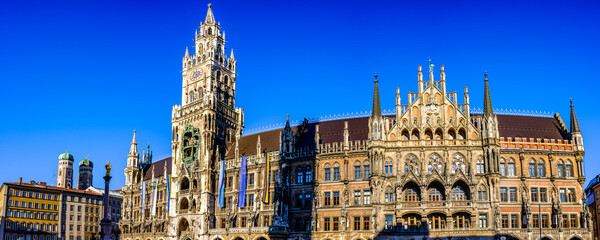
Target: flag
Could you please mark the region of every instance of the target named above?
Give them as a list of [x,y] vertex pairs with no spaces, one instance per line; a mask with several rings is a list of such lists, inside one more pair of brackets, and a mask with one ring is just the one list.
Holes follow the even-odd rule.
[[220,161],[221,165],[221,171],[219,177],[219,181],[220,185],[219,190],[219,207],[224,207],[224,201],[225,175],[225,163],[224,161]]
[[270,180],[270,171],[269,154],[265,152],[265,167],[264,184],[263,189],[264,203],[268,204],[270,196],[269,197],[270,191],[269,192]]
[[145,202],[146,186],[146,182],[142,182],[141,197],[142,195],[142,218],[146,217],[145,216]]
[[246,191],[247,179],[247,161],[246,157],[242,156],[241,159],[241,163],[240,172],[239,179],[240,177],[239,184],[238,207],[243,208],[245,204]]
[[167,196],[167,213],[169,212],[170,198],[170,178],[169,174],[166,175],[167,183],[167,192],[166,190]]
[[151,203],[151,216],[154,217],[156,216],[156,212],[157,194],[157,182],[155,181],[152,182]]

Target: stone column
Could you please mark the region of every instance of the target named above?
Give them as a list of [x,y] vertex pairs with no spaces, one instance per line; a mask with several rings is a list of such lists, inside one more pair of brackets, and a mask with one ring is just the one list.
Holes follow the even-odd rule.
[[112,227],[112,223],[108,214],[109,192],[109,186],[111,178],[110,173],[111,168],[110,161],[106,166],[106,175],[103,177],[105,181],[105,191],[103,199],[103,218],[100,223],[101,227],[101,239],[104,240],[109,240],[111,239],[110,235]]

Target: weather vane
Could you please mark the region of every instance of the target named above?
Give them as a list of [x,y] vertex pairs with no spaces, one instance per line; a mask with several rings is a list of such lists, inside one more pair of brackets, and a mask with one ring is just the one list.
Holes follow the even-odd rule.
[[434,71],[433,70],[434,64],[432,62],[434,61],[429,57],[428,59],[430,72]]

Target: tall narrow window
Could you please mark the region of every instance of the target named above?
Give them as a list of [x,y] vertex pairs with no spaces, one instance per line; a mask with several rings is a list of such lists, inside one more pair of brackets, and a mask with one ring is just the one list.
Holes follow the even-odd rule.
[[361,191],[358,190],[354,192],[354,204],[357,205],[361,204]]
[[545,169],[544,165],[545,166],[543,161],[540,161],[538,164],[538,176],[540,177],[544,177],[545,175]]
[[515,164],[514,162],[510,162],[507,164],[508,168],[508,174],[506,175],[511,176],[515,176]]
[[361,179],[361,167],[359,166],[355,166],[355,172],[354,170],[355,175],[354,178],[357,179]]
[[572,170],[572,165],[570,160],[568,160],[565,166],[565,177],[572,177],[574,176]]
[[484,163],[483,159],[478,159],[476,163],[477,165],[477,173],[485,173],[485,170]]
[[369,178],[370,174],[370,166],[367,164],[363,166],[364,172],[364,178]]
[[329,168],[327,168],[323,171],[325,171],[324,176],[325,174],[324,178],[325,176],[325,181],[330,181],[331,179],[331,169]]
[[337,167],[335,168],[334,169],[334,179],[332,180],[340,180],[340,169],[341,168]]
[[308,183],[312,182],[312,172],[310,168],[306,168],[305,171],[305,182]]
[[529,173],[530,177],[535,177],[536,175],[535,163],[530,163],[529,166]]

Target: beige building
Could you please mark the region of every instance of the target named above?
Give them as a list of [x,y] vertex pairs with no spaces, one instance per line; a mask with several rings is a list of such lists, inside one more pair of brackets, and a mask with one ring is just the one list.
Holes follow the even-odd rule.
[[467,87],[460,99],[457,92],[447,90],[444,67],[437,68],[430,62],[427,80],[419,65],[416,80],[416,88],[403,102],[399,88],[396,92],[395,112],[381,112],[377,75],[375,75],[372,112],[367,116],[345,116],[330,120],[306,120],[294,127],[288,120],[284,128],[243,136],[243,111],[235,106],[236,61],[232,53],[226,56],[225,39],[209,5],[205,20],[196,32],[194,51],[186,50],[182,63],[182,103],[172,108],[172,157],[153,163],[149,150],[140,162],[134,133],[125,171],[126,184],[123,188],[122,238],[126,240],[161,239],[251,240],[270,239],[362,239],[535,239],[570,240],[591,238],[589,216],[583,212],[583,145],[582,136],[572,104],[569,130],[560,116],[532,116],[494,112],[486,73],[482,112],[472,112]]

